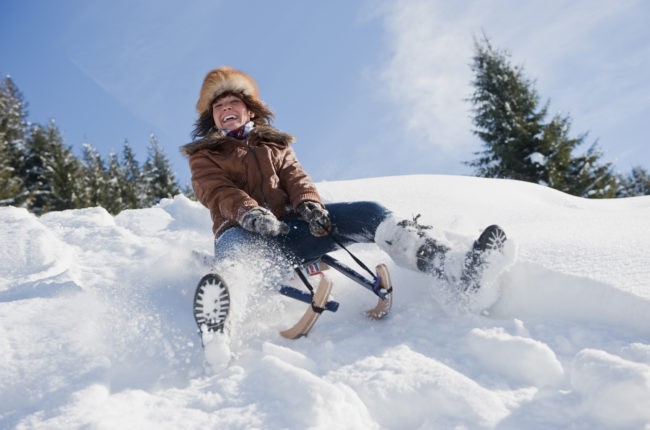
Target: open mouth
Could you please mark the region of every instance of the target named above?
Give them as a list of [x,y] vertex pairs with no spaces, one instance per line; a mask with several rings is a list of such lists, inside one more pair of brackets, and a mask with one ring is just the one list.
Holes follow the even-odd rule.
[[237,117],[234,115],[227,115],[229,116],[225,116],[222,120],[224,122],[232,120],[235,120]]

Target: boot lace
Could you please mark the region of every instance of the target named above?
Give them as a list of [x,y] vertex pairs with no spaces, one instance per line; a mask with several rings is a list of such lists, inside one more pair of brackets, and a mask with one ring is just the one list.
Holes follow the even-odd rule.
[[415,229],[415,230],[420,238],[426,235],[425,230],[429,230],[433,228],[431,225],[423,225],[418,222],[418,220],[421,216],[421,214],[416,214],[411,220],[407,219],[401,221],[396,224],[399,226],[409,229]]

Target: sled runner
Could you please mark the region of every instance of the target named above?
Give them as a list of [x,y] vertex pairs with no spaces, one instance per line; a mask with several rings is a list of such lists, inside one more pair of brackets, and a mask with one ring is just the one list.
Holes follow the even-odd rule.
[[[339,306],[337,302],[327,300],[333,284],[322,271],[330,268],[334,269],[374,293],[377,297],[377,303],[375,307],[367,311],[366,315],[372,319],[379,320],[388,314],[392,305],[392,286],[387,266],[383,264],[378,265],[374,274],[369,271],[373,279],[368,279],[330,255],[326,254],[318,261],[307,265],[302,268],[296,268],[296,272],[310,293],[307,293],[290,286],[282,286],[280,290],[281,294],[309,304],[302,318],[292,327],[279,333],[285,338],[294,339],[307,335],[322,312],[326,310],[336,312]],[[310,277],[321,276],[315,291],[304,273],[305,268]]]
[[[295,339],[307,335],[313,327],[323,311],[337,312],[339,306],[339,302],[328,300],[334,283],[322,272],[330,268],[334,269],[370,291],[377,297],[377,304],[365,314],[370,318],[376,320],[382,319],[389,313],[392,303],[392,286],[387,266],[383,264],[378,265],[374,274],[365,265],[361,266],[367,270],[371,277],[364,276],[333,257],[326,254],[317,261],[293,268],[307,291],[288,285],[282,285],[279,291],[282,295],[309,304],[302,316],[294,326],[280,332],[283,337],[290,339]],[[209,273],[200,280],[194,296],[194,314],[195,320],[201,332],[223,332],[230,308],[230,300],[227,284],[217,273]],[[309,278],[318,279],[315,289]]]

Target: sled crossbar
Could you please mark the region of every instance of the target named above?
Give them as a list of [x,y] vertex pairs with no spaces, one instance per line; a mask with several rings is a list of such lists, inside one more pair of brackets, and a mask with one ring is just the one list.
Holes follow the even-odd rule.
[[[283,295],[297,300],[308,304],[312,304],[312,295],[306,292],[290,286],[282,285],[279,292]],[[339,309],[339,302],[329,300],[325,305],[323,309],[328,311],[335,312]]]
[[376,280],[371,281],[335,258],[327,254],[326,254],[321,257],[321,261],[327,265],[333,268],[345,276],[371,291],[381,299],[385,300],[390,293],[384,290],[380,286],[381,278],[377,276]]
[[371,291],[378,297],[377,303],[374,308],[370,309],[365,313],[368,318],[375,320],[383,319],[390,311],[392,304],[392,285],[387,267],[384,263],[377,266],[375,276],[371,271],[372,280],[370,280],[336,259],[328,255],[323,255],[319,261],[323,263],[322,270],[317,263],[314,274],[320,274],[320,280],[318,286],[314,287],[302,272],[303,268],[296,267],[295,270],[307,288],[309,292],[302,291],[296,288],[286,285],[281,285],[279,293],[310,305],[305,311],[300,320],[292,327],[279,333],[287,339],[296,339],[300,337],[307,336],[313,326],[324,310],[336,312],[339,306],[338,302],[328,300],[332,289],[332,281],[320,272],[326,268],[331,267],[350,279]]

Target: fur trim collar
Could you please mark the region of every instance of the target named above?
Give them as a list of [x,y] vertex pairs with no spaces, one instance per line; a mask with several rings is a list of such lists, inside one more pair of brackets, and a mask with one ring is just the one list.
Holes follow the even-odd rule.
[[[268,125],[258,126],[252,129],[246,141],[249,146],[257,146],[263,143],[271,143],[285,147],[295,142],[294,137],[286,133],[280,131]],[[218,150],[223,147],[226,143],[233,142],[240,142],[228,136],[222,131],[217,131],[202,139],[192,142],[181,147],[181,152],[189,157],[198,151],[204,149]]]

